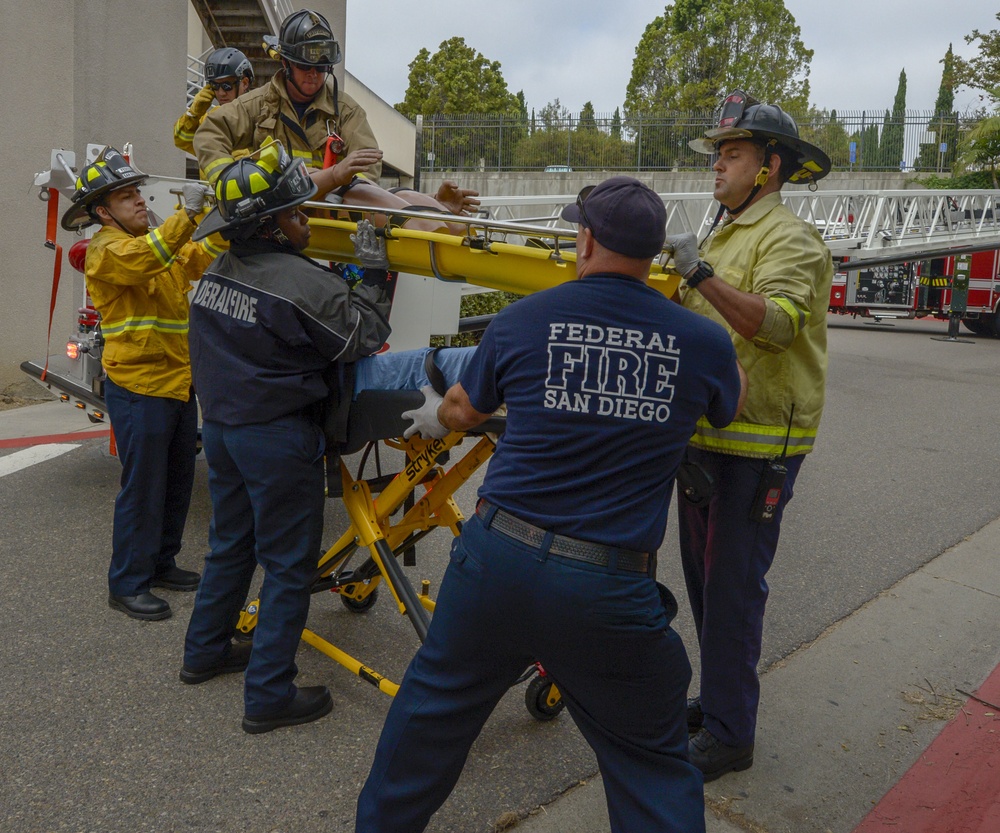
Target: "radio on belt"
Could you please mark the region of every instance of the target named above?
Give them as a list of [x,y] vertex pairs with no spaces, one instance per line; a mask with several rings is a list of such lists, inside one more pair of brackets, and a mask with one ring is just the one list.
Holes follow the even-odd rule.
[[778,459],[768,461],[764,467],[750,512],[750,521],[758,523],[769,523],[773,521],[776,513],[787,476],[787,469],[783,462],[786,457],[794,410],[794,402],[791,407],[787,432],[782,454]]

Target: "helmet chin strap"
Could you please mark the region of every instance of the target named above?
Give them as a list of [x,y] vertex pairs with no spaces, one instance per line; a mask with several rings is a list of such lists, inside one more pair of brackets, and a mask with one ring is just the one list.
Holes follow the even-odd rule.
[[288,60],[283,58],[281,62],[285,73],[285,81],[293,87],[303,98],[308,100],[310,98],[296,82]]
[[120,230],[129,235],[135,237],[136,235],[126,229],[122,223],[115,216],[106,205],[102,206],[108,214],[112,221],[118,226]]

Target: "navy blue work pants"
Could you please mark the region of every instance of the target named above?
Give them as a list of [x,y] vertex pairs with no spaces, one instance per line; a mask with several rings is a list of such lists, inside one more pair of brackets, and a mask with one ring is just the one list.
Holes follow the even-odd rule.
[[105,384],[105,398],[122,466],[120,490],[115,502],[112,555],[109,571],[109,590],[114,595],[133,596],[148,592],[153,577],[175,567],[175,557],[180,550],[193,486],[197,438],[197,405],[192,391],[187,402],[172,398],[149,396],[131,392],[108,379]]
[[746,747],[754,742],[760,688],[757,667],[761,652],[763,621],[769,589],[765,578],[777,549],[783,510],[792,497],[794,483],[804,456],[788,457],[782,462],[789,470],[774,521],[764,524],[751,521],[750,514],[766,460],[726,455],[688,447],[687,459],[704,467],[715,480],[715,491],[706,507],[697,508],[682,497],[678,499],[680,551],[688,595],[699,640],[701,667],[700,692],[705,727],[725,745]]
[[205,420],[201,434],[209,468],[209,482],[213,511],[209,532],[211,551],[206,561],[185,641],[184,666],[194,670],[212,667],[224,658],[250,587],[256,564],[264,570],[259,613],[250,661],[245,674],[245,715],[261,717],[286,707],[295,696],[296,653],[309,610],[311,587],[320,555],[324,501],[323,434],[319,427],[303,416],[291,415],[263,424],[228,426]]
[[701,773],[688,762],[684,699],[691,672],[683,644],[668,624],[677,609],[673,598],[650,577],[593,566],[547,553],[549,539],[537,550],[486,527],[492,515],[484,521],[473,515],[455,541],[427,638],[412,661],[388,713],[369,776],[358,800],[357,833],[418,833],[451,792],[472,744],[501,697],[532,661],[539,660],[558,686],[570,713],[596,754],[604,781],[612,832],[687,833],[704,832],[704,805]]

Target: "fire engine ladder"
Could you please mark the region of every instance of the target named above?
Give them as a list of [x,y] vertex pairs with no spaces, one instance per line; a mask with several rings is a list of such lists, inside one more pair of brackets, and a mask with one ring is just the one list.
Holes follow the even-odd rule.
[[[1000,248],[1000,191],[982,190],[867,190],[807,191],[787,186],[782,192],[784,202],[795,214],[818,227],[836,259],[847,261],[841,268],[854,269]],[[570,197],[486,197],[481,201],[495,219],[556,226],[562,206],[575,200],[575,195]],[[666,205],[668,233],[693,232],[701,239],[712,225],[718,205],[708,193],[665,193],[660,195]]]

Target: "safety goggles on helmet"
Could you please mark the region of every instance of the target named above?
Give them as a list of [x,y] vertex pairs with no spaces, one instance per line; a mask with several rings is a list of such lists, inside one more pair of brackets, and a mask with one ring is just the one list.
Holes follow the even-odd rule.
[[335,60],[334,55],[339,55],[339,45],[334,41],[323,40],[308,42],[296,45],[288,56],[290,61],[301,66],[318,69],[322,71],[329,72],[332,66],[339,58]]
[[727,96],[722,105],[718,127],[722,129],[731,128],[737,125],[742,118],[747,107],[752,105],[759,104],[757,100],[740,90],[735,90]]

